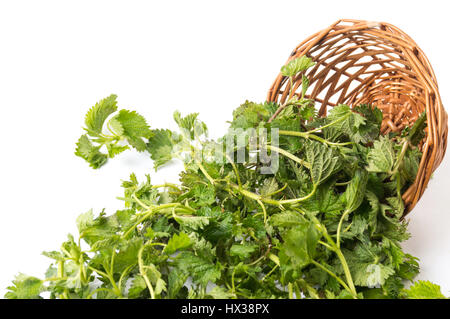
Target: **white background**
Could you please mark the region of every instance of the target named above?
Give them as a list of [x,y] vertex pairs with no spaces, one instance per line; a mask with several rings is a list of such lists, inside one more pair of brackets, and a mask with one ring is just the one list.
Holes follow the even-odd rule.
[[[233,109],[246,99],[263,101],[269,87],[293,48],[306,37],[341,18],[348,18],[390,22],[407,32],[427,54],[436,72],[444,105],[450,104],[449,84],[448,1],[272,1],[75,1],[15,1],[0,1],[0,238],[0,296],[18,271],[41,277],[50,262],[40,254],[42,250],[57,250],[69,231],[76,234],[75,217],[91,208],[98,212],[103,208],[111,212],[123,204],[114,198],[121,195],[120,181],[134,171],[140,176],[151,172],[154,181],[177,181],[177,170],[166,169],[153,174],[151,161],[144,155],[128,152],[98,171],[91,170],[82,159],[74,156],[74,145],[81,132],[84,114],[96,101],[113,93],[118,95],[119,106],[136,110],[145,116],[153,127],[172,127],[172,112],[177,109],[183,113],[200,112],[201,118],[208,123],[213,136],[220,136],[225,130]],[[413,237],[405,245],[406,250],[421,259],[421,279],[428,279],[441,285],[444,293],[450,296],[450,159],[448,155],[435,174],[425,194],[410,216],[410,231]]]

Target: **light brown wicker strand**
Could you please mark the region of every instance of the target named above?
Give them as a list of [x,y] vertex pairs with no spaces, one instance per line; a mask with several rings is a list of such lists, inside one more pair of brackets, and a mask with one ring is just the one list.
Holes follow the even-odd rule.
[[[310,88],[306,97],[315,100],[321,116],[326,116],[328,108],[340,104],[357,105],[363,103],[375,104],[383,113],[382,133],[396,132],[412,125],[423,111],[427,111],[427,127],[425,140],[420,146],[423,154],[415,181],[402,195],[405,205],[404,215],[409,213],[423,194],[432,174],[442,161],[446,151],[448,130],[448,117],[441,100],[435,75],[430,63],[424,53],[410,37],[398,28],[388,23],[343,19],[336,22],[329,27],[311,36],[298,45],[291,54],[287,62],[305,54],[315,61],[316,65],[304,73],[310,81]],[[279,74],[269,91],[267,100],[282,103],[289,99],[290,84],[286,77]],[[293,80],[294,93],[300,96],[302,74]],[[271,120],[277,116],[278,111]]]

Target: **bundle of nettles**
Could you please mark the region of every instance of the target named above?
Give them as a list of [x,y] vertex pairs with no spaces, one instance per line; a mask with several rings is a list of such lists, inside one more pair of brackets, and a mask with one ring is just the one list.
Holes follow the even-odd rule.
[[[134,174],[122,183],[124,208],[109,216],[103,211],[96,217],[91,210],[77,218],[78,237],[69,235],[58,251],[43,252],[53,261],[43,279],[19,274],[8,289],[7,298],[208,298],[445,298],[438,286],[426,281],[415,282],[406,290],[405,285],[419,273],[418,259],[403,251],[399,244],[409,238],[407,223],[401,218],[405,208],[401,195],[414,181],[422,154],[419,146],[424,137],[426,114],[422,115],[411,128],[385,136],[379,135],[383,117],[380,110],[370,105],[336,105],[326,117],[318,117],[313,101],[307,99],[308,80],[304,77],[300,94],[294,94],[283,104],[246,102],[234,111],[229,133],[219,140],[208,139],[206,126],[195,113],[183,117],[177,111],[173,117],[181,130],[151,129],[144,118],[135,111],[118,110],[115,94],[103,99],[90,109],[85,118],[85,132],[77,143],[76,154],[96,169],[117,155],[131,148],[149,153],[156,169],[176,158],[183,160],[185,167],[178,184],[153,185],[149,176],[140,182]],[[293,60],[281,69],[290,80],[314,64],[308,57]],[[222,146],[227,139],[242,141],[228,151]],[[265,163],[254,159],[263,153],[267,154]],[[273,131],[278,134],[277,143],[273,142]],[[239,152],[241,161],[235,160]]]

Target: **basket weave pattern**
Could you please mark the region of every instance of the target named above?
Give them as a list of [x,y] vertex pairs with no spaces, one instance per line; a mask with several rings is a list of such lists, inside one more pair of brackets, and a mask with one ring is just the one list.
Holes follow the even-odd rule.
[[[340,104],[357,105],[363,103],[368,103],[376,106],[383,112],[382,133],[397,132],[414,123],[422,112],[426,110],[427,116],[427,124],[426,137],[421,145],[423,154],[416,180],[402,196],[405,203],[405,216],[413,208],[424,192],[431,175],[441,162],[444,156],[447,144],[448,125],[447,114],[442,104],[433,70],[426,56],[411,38],[398,28],[390,24],[355,20],[340,20],[327,28],[309,37],[294,49],[286,63],[295,58],[305,55],[313,59],[317,64],[305,73],[311,85],[306,96],[316,102],[320,116],[326,116],[328,108]],[[267,100],[282,103],[289,99],[290,84],[287,78],[279,74],[269,91]],[[300,73],[293,81],[294,93],[300,95],[302,76]]]

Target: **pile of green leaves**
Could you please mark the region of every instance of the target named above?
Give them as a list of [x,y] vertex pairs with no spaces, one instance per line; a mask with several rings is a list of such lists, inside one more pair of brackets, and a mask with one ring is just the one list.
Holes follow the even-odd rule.
[[[186,165],[178,184],[153,185],[149,176],[140,182],[134,174],[122,183],[124,208],[110,215],[102,212],[96,217],[91,210],[77,218],[78,237],[69,236],[58,251],[44,252],[53,261],[43,279],[22,275],[17,276],[5,297],[10,298],[102,298],[444,298],[438,286],[422,280],[405,289],[405,282],[412,281],[419,271],[418,260],[402,250],[400,243],[409,237],[406,222],[401,219],[404,209],[401,195],[414,181],[422,154],[418,146],[422,138],[427,116],[422,115],[415,125],[398,134],[380,136],[382,113],[375,107],[368,105],[349,106],[339,105],[331,109],[327,117],[318,118],[312,101],[305,98],[308,82],[304,76],[301,95],[292,94],[285,104],[246,102],[234,111],[229,134],[217,141],[208,139],[206,125],[198,119],[198,113],[181,116],[177,111],[173,117],[181,130],[151,129],[144,118],[136,112],[118,109],[115,94],[102,100],[90,109],[85,118],[85,133],[77,143],[76,154],[84,159],[94,168],[99,168],[116,155],[130,148],[149,153],[157,169],[176,157],[182,159]],[[258,148],[256,152],[249,147],[253,137],[242,136],[246,143],[228,152],[218,147],[238,129],[262,129],[279,132],[279,144],[272,143],[271,134],[256,136]],[[278,168],[270,174],[261,174],[262,163],[253,160],[258,151],[279,154]],[[303,56],[284,67],[282,71],[290,80],[314,64]],[[245,159],[239,163],[232,160],[240,151]],[[207,155],[200,158],[194,154],[200,149]]]

